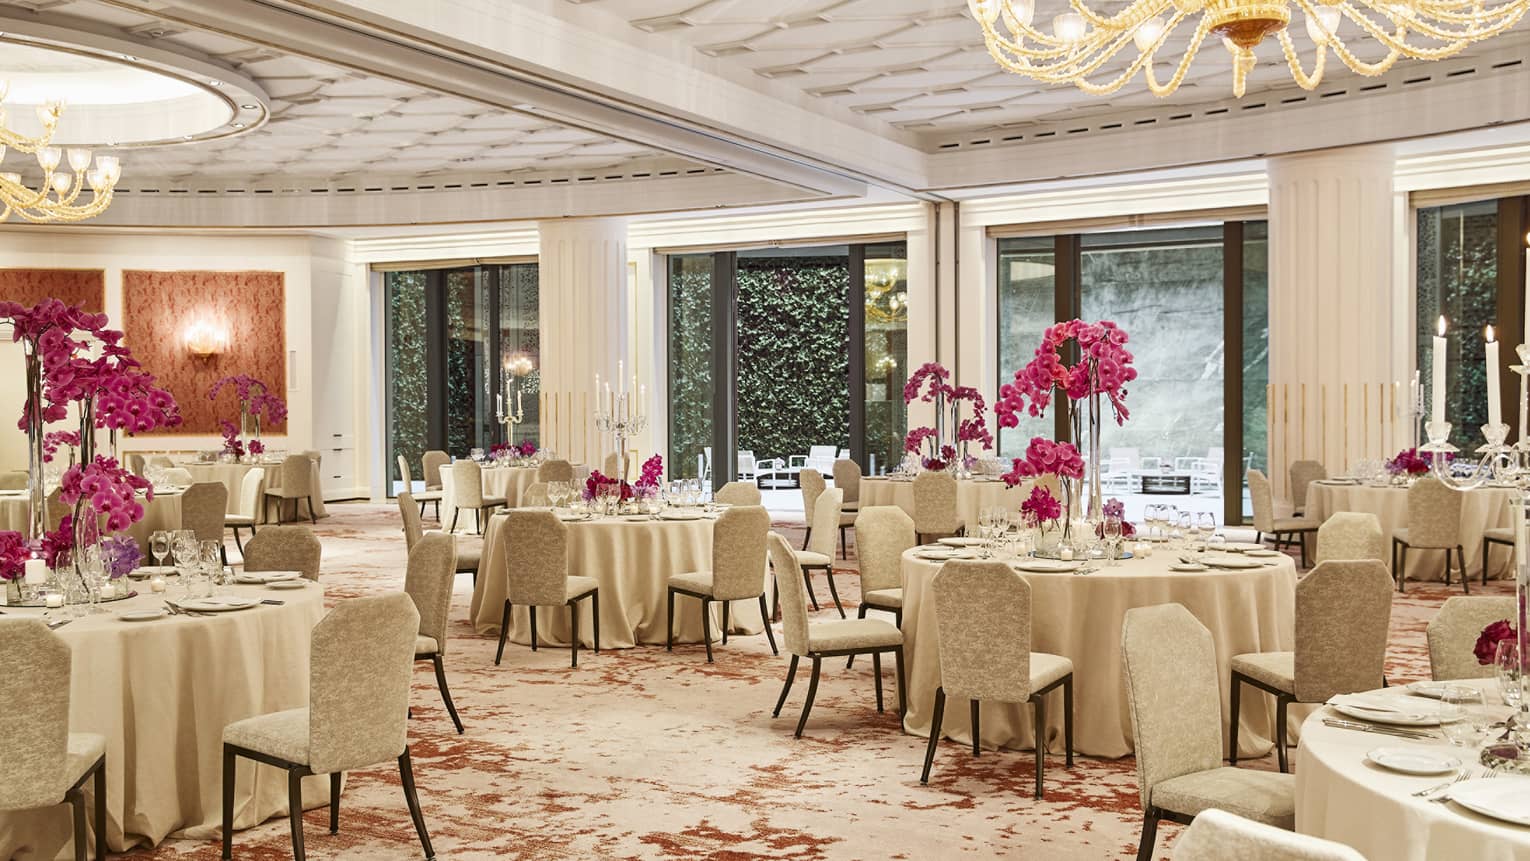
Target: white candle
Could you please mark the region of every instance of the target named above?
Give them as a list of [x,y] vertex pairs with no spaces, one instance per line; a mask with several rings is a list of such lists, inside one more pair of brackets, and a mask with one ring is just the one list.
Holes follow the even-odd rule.
[[47,568],[43,559],[33,558],[26,561],[24,567],[24,583],[35,586],[45,583],[47,579]]
[[108,581],[100,586],[100,598],[103,600],[110,600],[116,596],[116,585],[112,582]]
[[1488,426],[1495,428],[1502,423],[1499,366],[1499,346],[1494,337],[1492,326],[1488,325],[1485,330],[1485,340],[1488,405]]
[[45,603],[46,607],[52,609],[61,608],[63,605],[63,595],[57,592],[48,594],[45,598]]
[[164,576],[156,574],[151,578],[150,583],[151,590],[155,593],[161,593],[165,591],[166,587],[166,580]]
[[1444,423],[1445,419],[1446,356],[1447,342],[1444,336],[1446,323],[1442,315],[1438,323],[1438,334],[1432,338],[1432,402],[1431,423]]
[[1527,441],[1527,429],[1530,429],[1530,391],[1527,391],[1527,375],[1522,373],[1518,376],[1520,380],[1519,395],[1519,411],[1518,440],[1522,442]]
[[1073,558],[1073,549],[1071,545],[1064,544],[1059,549],[1059,559],[1062,561],[1071,561]]
[[496,394],[496,411],[499,416],[504,414],[502,395]]

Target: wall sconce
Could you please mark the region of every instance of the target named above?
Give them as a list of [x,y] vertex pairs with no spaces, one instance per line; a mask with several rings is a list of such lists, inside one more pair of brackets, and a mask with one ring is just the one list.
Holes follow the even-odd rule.
[[188,351],[195,357],[205,359],[223,353],[229,345],[229,338],[226,328],[206,320],[199,320],[186,329],[183,338]]

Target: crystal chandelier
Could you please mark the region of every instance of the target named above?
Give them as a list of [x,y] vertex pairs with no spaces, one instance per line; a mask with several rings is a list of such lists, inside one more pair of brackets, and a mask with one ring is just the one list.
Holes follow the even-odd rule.
[[[120,176],[120,163],[116,156],[98,155],[93,158],[90,150],[83,148],[62,149],[50,144],[63,110],[62,103],[55,101],[36,107],[37,115],[43,127],[43,133],[37,138],[26,138],[7,127],[4,108],[0,105],[0,164],[9,150],[34,155],[43,174],[36,190],[23,182],[20,172],[0,172],[0,222],[7,220],[13,213],[26,221],[34,223],[72,222],[91,218],[103,212],[111,203],[114,187]],[[81,194],[87,184],[92,192],[88,201],[80,201]],[[0,83],[0,104],[8,93],[8,84]],[[72,173],[58,170],[65,158]]]
[[[1004,69],[1047,83],[1073,83],[1088,94],[1101,95],[1117,92],[1141,70],[1150,91],[1161,98],[1177,90],[1206,38],[1219,35],[1233,58],[1233,93],[1244,96],[1247,76],[1256,64],[1254,49],[1267,37],[1277,37],[1294,81],[1309,91],[1321,82],[1329,48],[1349,69],[1366,76],[1383,75],[1401,57],[1435,60],[1453,56],[1472,43],[1496,36],[1514,26],[1530,9],[1530,0],[1338,0],[1329,3],[1306,0],[1133,0],[1109,15],[1092,9],[1085,0],[1071,0],[1071,8],[1052,18],[1049,29],[1034,25],[1035,0],[967,0],[972,15],[981,25],[989,53]],[[1317,48],[1311,74],[1305,71],[1289,32],[1295,8],[1303,14],[1306,34]],[[1153,66],[1157,53],[1172,41],[1184,45],[1166,50],[1170,60],[1177,56],[1171,77],[1160,84]],[[1348,30],[1352,43],[1375,42],[1385,53],[1372,63],[1353,54],[1343,35]],[[1186,44],[1174,39],[1175,30],[1189,37]]]

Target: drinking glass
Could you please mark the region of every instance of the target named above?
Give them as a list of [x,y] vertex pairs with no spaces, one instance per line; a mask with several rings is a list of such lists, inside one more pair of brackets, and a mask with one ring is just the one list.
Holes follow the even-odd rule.
[[1507,704],[1517,709],[1521,704],[1520,674],[1521,670],[1517,642],[1510,640],[1502,640],[1497,645],[1495,655],[1495,670],[1503,700]]
[[170,536],[168,532],[163,530],[159,530],[152,533],[150,541],[151,552],[155,559],[157,567],[163,567],[165,557],[170,553]]
[[1215,533],[1217,528],[1217,523],[1214,514],[1210,512],[1201,512],[1196,515],[1197,520],[1197,524],[1200,528],[1203,535],[1209,536]]
[[208,540],[198,542],[198,558],[200,575],[206,579],[205,588],[207,596],[212,596],[223,583],[223,567],[221,561],[221,551],[220,542]]
[[1152,537],[1155,529],[1160,527],[1165,516],[1165,507],[1161,504],[1155,503],[1145,506],[1144,513],[1144,523],[1147,528],[1147,537]]
[[1118,564],[1119,549],[1122,536],[1122,520],[1117,517],[1107,517],[1104,522],[1103,529],[1104,538],[1109,548],[1107,564],[1113,566]]
[[1441,700],[1452,715],[1442,723],[1442,729],[1446,737],[1454,746],[1470,746],[1480,739],[1487,728],[1485,701],[1482,692],[1475,688],[1463,685],[1447,685],[1443,690]]

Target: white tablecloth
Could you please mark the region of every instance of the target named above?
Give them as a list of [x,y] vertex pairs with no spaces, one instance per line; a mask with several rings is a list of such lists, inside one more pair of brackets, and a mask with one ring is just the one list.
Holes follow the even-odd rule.
[[[1120,646],[1125,611],[1133,608],[1172,602],[1183,604],[1212,634],[1216,649],[1224,718],[1230,713],[1230,659],[1237,654],[1294,649],[1295,562],[1287,555],[1271,560],[1277,564],[1252,570],[1176,573],[1167,569],[1179,554],[1161,550],[1150,558],[1124,560],[1119,567],[1101,569],[1089,575],[1018,572],[1032,584],[1032,651],[1063,655],[1074,661],[1075,753],[1121,758],[1134,750]],[[910,694],[905,728],[928,738],[935,692],[941,680],[932,580],[942,563],[917,559],[912,550],[903,555],[904,591],[903,628]],[[982,704],[982,744],[991,747],[1033,748],[1032,708],[1027,704]],[[1240,755],[1257,756],[1269,751],[1274,733],[1273,698],[1244,693],[1241,704]],[[943,736],[971,744],[967,707],[947,707],[942,726]],[[1048,750],[1063,752],[1063,711],[1060,691],[1047,710]]]
[[[1383,561],[1390,566],[1391,537],[1394,530],[1408,527],[1407,489],[1403,487],[1314,483],[1308,485],[1308,517],[1320,523],[1335,513],[1343,511],[1372,513],[1380,520],[1389,558]],[[1511,526],[1510,505],[1516,490],[1504,488],[1480,488],[1462,495],[1461,536],[1468,572],[1480,576],[1482,564],[1481,541],[1484,529]],[[1406,568],[1408,579],[1443,580],[1444,552],[1432,550],[1409,550]],[[1493,562],[1488,577],[1507,577],[1509,572],[1511,551],[1499,546],[1491,555]]]
[[[568,574],[598,579],[601,620],[601,648],[630,648],[637,644],[661,645],[665,643],[667,586],[669,575],[711,570],[713,519],[682,521],[629,521],[619,518],[604,518],[592,521],[568,523]],[[479,634],[498,636],[508,582],[504,526],[505,515],[490,518],[469,616]],[[698,599],[676,597],[675,642],[701,643],[703,634]],[[570,633],[566,608],[540,608],[538,619],[538,644],[568,644]],[[736,601],[730,608],[730,633],[763,634],[758,602]],[[518,644],[530,645],[528,608],[513,608],[510,639]],[[586,647],[595,645],[591,611],[587,601],[580,603],[580,637]],[[721,606],[712,605],[713,638],[720,637]],[[773,601],[769,576],[765,577],[768,601]]]
[[[133,586],[143,594],[134,599],[106,604],[110,612],[78,619],[56,631],[72,648],[70,730],[103,734],[107,740],[107,834],[112,851],[123,851],[136,844],[157,844],[170,834],[205,840],[219,836],[221,819],[221,737],[226,724],[252,716],[308,704],[310,634],[324,612],[322,586],[280,591],[256,586],[234,586],[230,591],[287,603],[204,617],[174,616],[146,622],[123,622],[115,616],[120,610],[159,607],[166,595],[154,595],[143,580]],[[30,848],[33,857],[50,858],[70,842],[71,822],[68,804],[40,811],[0,814],[0,857],[11,858]],[[278,770],[242,763],[236,788],[236,828],[246,828],[287,811],[285,776]],[[304,781],[305,807],[328,803],[328,780],[320,776]],[[42,615],[41,610],[7,608],[7,616]],[[169,596],[178,595],[177,580],[171,577]]]
[[[1029,492],[1029,482],[1010,488],[999,480],[962,479],[958,481],[957,500],[958,514],[969,529],[975,529],[981,508],[1003,506],[1012,511],[1017,511]],[[860,508],[875,506],[896,505],[913,516],[913,481],[876,477],[868,477],[861,480],[859,495]]]
[[[489,467],[481,470],[484,498],[503,497],[508,508],[519,507],[521,498],[527,489],[536,482],[538,467]],[[440,522],[444,530],[452,523],[455,506],[453,495],[454,475],[450,465],[441,467],[442,497],[440,508]],[[458,519],[458,529],[474,529],[473,512],[465,511]]]
[[[228,490],[227,510],[229,514],[250,513],[240,511],[240,495],[244,477],[252,468],[259,467],[265,471],[264,486],[262,493],[262,504],[258,505],[255,513],[258,523],[264,523],[267,514],[264,496],[264,488],[274,489],[282,486],[281,462],[250,464],[220,463],[192,463],[181,464],[197,482],[221,482]],[[314,514],[321,518],[328,516],[323,500],[321,476],[318,464],[313,464],[311,479],[314,490],[313,498]],[[287,520],[300,516],[292,511],[293,503],[287,502],[288,510],[282,517]],[[305,501],[296,508],[306,519],[307,506]]]
[[[157,492],[152,501],[145,502],[141,495],[139,499],[145,506],[145,516],[126,530],[127,534],[134,537],[145,554],[149,552],[148,538],[154,531],[179,529],[181,521],[181,491],[168,492]],[[0,529],[27,533],[29,504],[27,495],[0,494]]]
[[[1325,707],[1313,713],[1303,725],[1301,746],[1296,749],[1296,831],[1348,844],[1375,861],[1423,861],[1427,859],[1471,859],[1475,861],[1530,860],[1530,828],[1501,823],[1449,802],[1439,803],[1410,795],[1415,791],[1443,783],[1453,776],[1409,776],[1374,767],[1364,759],[1366,752],[1381,746],[1430,749],[1456,756],[1472,767],[1474,776],[1483,770],[1476,762],[1477,749],[1453,747],[1444,740],[1420,742],[1325,726],[1321,718],[1338,715]],[[1495,680],[1467,682],[1484,688],[1489,704],[1500,703]],[[1530,778],[1502,776],[1498,780],[1526,781],[1525,791],[1530,793]]]

